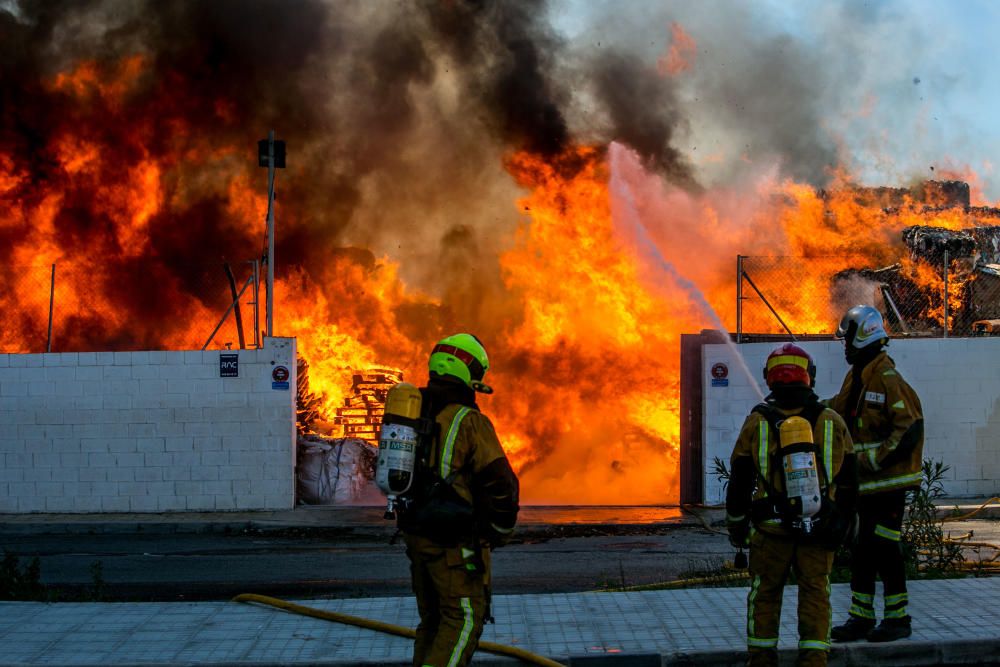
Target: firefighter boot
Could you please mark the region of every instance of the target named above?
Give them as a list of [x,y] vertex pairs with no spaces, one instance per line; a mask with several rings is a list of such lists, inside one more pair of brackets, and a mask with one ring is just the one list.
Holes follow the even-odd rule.
[[777,650],[773,648],[767,649],[760,649],[754,648],[749,651],[748,659],[746,663],[747,667],[778,667],[779,663]]
[[875,626],[875,621],[871,619],[863,619],[853,615],[848,618],[847,622],[842,625],[832,628],[831,633],[831,637],[834,642],[848,642],[861,640],[869,637],[869,633],[874,632]]
[[899,618],[885,618],[878,626],[867,633],[867,640],[870,642],[888,642],[909,637],[911,634],[911,620],[909,616]]

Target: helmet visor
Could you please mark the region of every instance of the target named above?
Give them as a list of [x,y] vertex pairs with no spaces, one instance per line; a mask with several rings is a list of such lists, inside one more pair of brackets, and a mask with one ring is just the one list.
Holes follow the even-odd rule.
[[432,349],[432,354],[441,353],[453,356],[459,360],[467,366],[472,380],[475,381],[482,381],[485,371],[482,364],[477,358],[467,351],[450,344],[439,343]]
[[767,360],[765,372],[765,378],[769,388],[778,385],[800,385],[809,386],[811,382],[809,370],[809,359],[796,355],[774,355]]

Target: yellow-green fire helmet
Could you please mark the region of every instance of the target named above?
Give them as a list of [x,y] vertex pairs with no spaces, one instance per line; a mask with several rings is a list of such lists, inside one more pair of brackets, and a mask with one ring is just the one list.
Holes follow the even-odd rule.
[[459,333],[447,337],[439,341],[432,350],[428,365],[429,373],[455,377],[473,389],[485,393],[492,393],[492,389],[482,381],[489,364],[488,356],[481,342],[473,334]]

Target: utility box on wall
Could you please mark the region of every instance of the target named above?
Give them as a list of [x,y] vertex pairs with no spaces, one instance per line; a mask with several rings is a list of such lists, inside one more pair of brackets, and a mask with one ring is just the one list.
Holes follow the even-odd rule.
[[[9,431],[0,437],[0,512],[141,512],[282,509],[294,507],[296,346],[294,338],[265,338],[262,349],[230,351],[163,351],[36,354],[0,354],[0,414]],[[275,388],[275,368],[287,369],[287,377]]]

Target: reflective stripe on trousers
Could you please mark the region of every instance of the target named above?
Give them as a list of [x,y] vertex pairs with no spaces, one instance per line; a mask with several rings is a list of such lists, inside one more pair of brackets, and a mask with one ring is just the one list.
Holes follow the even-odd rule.
[[919,484],[922,478],[922,472],[915,472],[896,476],[888,478],[860,483],[859,490],[862,494],[875,491],[887,490],[899,487],[904,487]]
[[798,580],[799,594],[797,616],[802,649],[811,650],[827,650],[829,641],[831,614],[829,595],[829,577],[833,556],[832,552],[816,546],[797,543],[792,539],[773,536],[758,532],[751,537],[750,558],[750,570],[753,578],[748,596],[747,644],[751,652],[772,650],[777,646],[784,589],[790,572],[794,571]]

